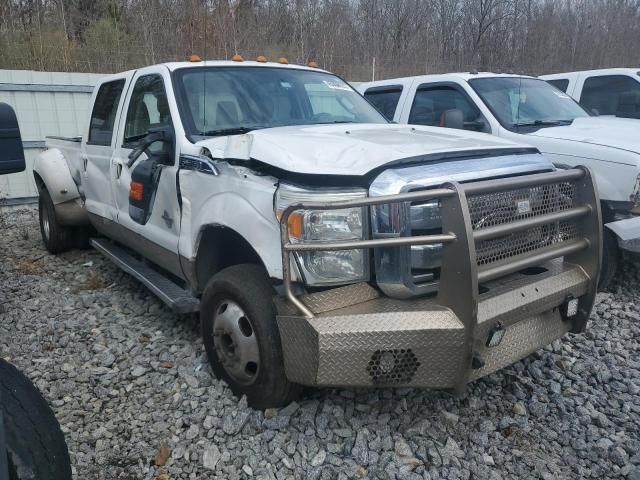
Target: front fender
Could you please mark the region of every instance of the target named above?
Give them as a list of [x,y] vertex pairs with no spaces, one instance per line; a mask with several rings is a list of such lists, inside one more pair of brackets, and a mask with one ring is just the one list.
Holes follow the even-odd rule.
[[[192,224],[191,236],[194,241],[190,247],[191,251],[189,257],[196,258],[203,230],[210,226],[224,227],[232,230],[248,242],[260,258],[271,278],[282,278],[282,266],[279,228],[272,209],[272,193],[267,191],[260,192],[253,190],[252,196],[264,196],[264,198],[252,198],[251,202],[238,193],[229,191],[213,195],[196,211],[191,211],[191,206],[183,201],[183,220],[186,215],[191,216]],[[187,246],[182,244],[184,236],[181,237],[181,252],[185,252]]]
[[33,169],[36,183],[39,189],[46,188],[55,206],[56,205],[71,201],[81,197],[78,187],[73,179],[66,160],[64,156],[60,150],[53,148],[43,152],[36,158]]

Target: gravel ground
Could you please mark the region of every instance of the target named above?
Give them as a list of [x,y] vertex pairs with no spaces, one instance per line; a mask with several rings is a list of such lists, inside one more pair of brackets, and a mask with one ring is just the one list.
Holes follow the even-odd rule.
[[441,392],[410,389],[380,390],[328,389],[307,391],[300,401],[280,410],[254,411],[233,397],[226,385],[212,377],[199,337],[197,318],[175,316],[141,286],[92,251],[74,251],[55,257],[47,254],[42,245],[33,207],[0,212],[0,355],[14,362],[33,380],[53,406],[67,438],[75,475],[79,479],[151,479],[158,480],[212,478],[309,479],[380,478],[436,479],[565,478],[640,478],[640,265],[629,263],[609,293],[600,294],[588,333],[570,336],[495,375],[469,385],[463,398],[455,398]]

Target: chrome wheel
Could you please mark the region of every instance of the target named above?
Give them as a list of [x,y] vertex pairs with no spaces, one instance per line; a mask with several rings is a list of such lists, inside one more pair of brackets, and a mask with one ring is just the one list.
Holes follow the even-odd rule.
[[260,364],[259,348],[253,325],[241,307],[232,300],[221,300],[216,307],[213,320],[213,341],[217,356],[227,373],[237,382],[244,385],[252,384],[257,376]]

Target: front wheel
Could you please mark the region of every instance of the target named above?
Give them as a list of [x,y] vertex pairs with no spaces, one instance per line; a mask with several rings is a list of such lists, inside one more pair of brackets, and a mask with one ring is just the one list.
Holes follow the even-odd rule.
[[257,265],[244,264],[226,268],[211,279],[204,290],[200,314],[203,339],[208,358],[215,375],[226,382],[236,396],[246,395],[250,407],[261,409],[286,405],[298,394],[298,386],[290,382],[285,375],[282,349],[273,299],[275,293],[263,268]]

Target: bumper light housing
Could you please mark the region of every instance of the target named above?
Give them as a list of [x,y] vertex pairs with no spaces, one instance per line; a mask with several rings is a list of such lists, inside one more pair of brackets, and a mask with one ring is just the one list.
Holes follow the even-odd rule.
[[577,315],[579,306],[579,302],[578,298],[570,297],[561,305],[560,310],[561,314],[564,319],[568,319]]

